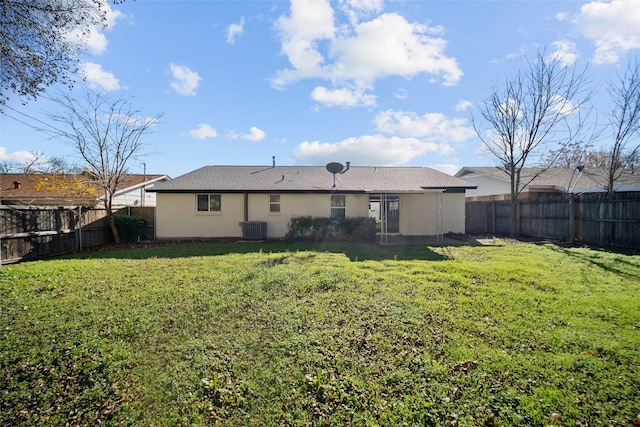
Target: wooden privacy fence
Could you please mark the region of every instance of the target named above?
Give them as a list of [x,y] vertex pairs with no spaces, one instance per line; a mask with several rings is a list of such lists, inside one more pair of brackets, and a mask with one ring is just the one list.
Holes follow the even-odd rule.
[[523,199],[518,201],[519,228],[518,233],[511,233],[510,222],[511,202],[507,200],[503,201],[480,201],[466,202],[466,230],[467,234],[516,235],[523,237],[601,245],[612,245],[624,247],[640,248],[640,192],[616,193],[613,200],[608,200],[604,194],[587,194],[539,199]]
[[[20,207],[5,205],[0,205],[0,255],[2,264],[42,258],[69,253],[79,252],[85,249],[111,243],[113,240],[104,209],[83,208]],[[148,237],[153,238],[154,207],[133,207],[118,210],[118,215],[134,215],[143,217],[149,221]]]

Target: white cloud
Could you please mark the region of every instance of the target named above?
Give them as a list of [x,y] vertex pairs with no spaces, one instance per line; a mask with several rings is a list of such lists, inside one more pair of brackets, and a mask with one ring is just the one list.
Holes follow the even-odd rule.
[[250,128],[250,132],[251,133],[240,136],[239,138],[253,142],[258,142],[262,140],[266,137],[266,135],[264,131],[257,127],[254,126]]
[[84,43],[89,52],[95,55],[103,54],[107,50],[108,42],[105,34],[96,28],[92,28],[89,33],[85,36]]
[[446,144],[439,144],[415,138],[388,137],[378,134],[345,139],[336,143],[323,143],[316,141],[311,142],[305,141],[297,146],[294,155],[298,162],[308,164],[321,164],[341,158],[363,165],[393,165],[406,163],[415,158],[427,153],[433,153],[446,154],[451,152],[451,148]]
[[208,124],[201,123],[203,124],[199,124],[197,128],[189,131],[189,135],[194,138],[199,139],[215,138],[218,136],[217,131]]
[[100,88],[106,91],[114,91],[120,89],[120,83],[113,73],[102,70],[102,65],[91,62],[84,62],[81,66],[81,72],[84,78],[88,83],[91,88]]
[[324,56],[317,50],[318,41],[333,38],[335,30],[333,23],[334,14],[328,0],[291,0],[291,17],[281,16],[278,20],[276,26],[282,42],[281,50],[288,58],[293,68],[292,70],[279,70],[272,82],[277,87],[281,87],[287,84],[303,78],[323,76],[327,74],[323,70]]
[[579,111],[579,107],[569,99],[558,95],[554,95],[551,100],[550,107],[551,110],[563,116],[569,116]]
[[455,110],[459,112],[461,111],[465,111],[472,107],[473,106],[472,102],[471,102],[467,100],[461,100],[456,104],[455,109]]
[[171,64],[170,67],[172,79],[171,83],[171,87],[179,94],[187,96],[192,96],[196,94],[196,89],[198,88],[201,78],[198,73],[193,71],[186,66]]
[[234,45],[236,37],[243,34],[244,28],[245,18],[242,16],[240,22],[236,24],[236,23],[232,24],[227,28],[226,41],[229,44]]
[[0,161],[5,162],[12,164],[23,165],[27,165],[31,163],[36,160],[36,156],[34,153],[26,151],[19,151],[8,153],[6,147],[0,147]]
[[335,39],[331,46],[331,54],[337,58],[332,68],[332,77],[340,79],[349,79],[371,83],[379,78],[395,75],[410,78],[420,73],[424,73],[443,77],[443,85],[455,85],[463,74],[455,59],[445,56],[444,51],[447,43],[444,39],[432,36],[440,33],[442,29],[409,22],[403,17],[394,13],[386,13],[370,21],[361,23],[354,28],[355,36],[341,36]]
[[556,41],[550,44],[555,50],[549,55],[549,59],[556,60],[560,62],[564,66],[570,66],[574,64],[577,60],[576,45],[574,42],[564,40],[562,41]]
[[340,9],[347,15],[352,25],[356,24],[362,19],[374,13],[380,12],[383,7],[383,0],[339,0]]
[[443,143],[458,143],[466,140],[474,136],[475,134],[467,119],[457,118],[448,118],[440,113],[428,113],[420,116],[415,113],[399,111],[388,110],[378,114],[374,120],[377,130],[386,133],[412,137],[428,138],[431,141],[437,141]]
[[394,92],[394,97],[401,100],[404,100],[408,98],[408,93],[406,89],[402,88],[401,88]]
[[374,106],[376,103],[376,96],[364,93],[364,89],[352,90],[344,88],[342,89],[328,89],[319,85],[311,92],[311,98],[315,101],[330,107],[339,107],[348,108],[358,106]]
[[101,6],[106,10],[104,28],[100,26],[91,26],[88,30],[84,28],[79,28],[69,33],[67,37],[68,40],[76,42],[85,47],[89,53],[96,55],[102,54],[107,50],[108,42],[105,32],[112,29],[116,25],[118,20],[124,18],[126,15],[119,11],[111,9],[111,8],[108,2],[104,1]]
[[579,32],[586,38],[594,42],[596,49],[592,59],[598,64],[616,63],[623,54],[632,49],[640,49],[640,8],[637,0],[613,0],[609,2],[595,1],[583,5],[578,14],[574,17],[573,22]]
[[[452,144],[460,143],[474,136],[475,133],[466,119],[454,118],[447,118],[443,114],[435,113],[425,114],[421,116],[411,112],[387,110],[378,114],[374,121],[378,134],[349,138],[333,143],[314,141],[305,141],[297,146],[294,156],[298,162],[310,164],[320,164],[340,158],[359,164],[380,165],[392,165],[403,164],[431,152],[435,156],[447,156],[453,154],[455,150]],[[453,167],[449,167],[448,172],[452,171]]]
[[447,174],[451,176],[455,175],[455,173],[461,169],[461,166],[456,164],[451,164],[445,163],[447,164],[439,164],[431,165],[428,167],[430,167],[434,169]]
[[[292,0],[290,16],[280,16],[276,25],[281,43],[281,53],[287,56],[291,67],[277,71],[271,82],[274,87],[281,88],[302,79],[317,78],[331,81],[333,88],[315,94],[316,98],[320,96],[344,96],[350,88],[372,88],[375,80],[391,76],[400,76],[408,79],[423,73],[431,75],[433,80],[439,80],[445,85],[455,85],[463,74],[455,59],[444,54],[447,43],[441,36],[443,28],[408,22],[401,14],[385,13],[366,21],[360,18],[382,11],[382,2],[378,0],[342,0],[339,4],[340,9],[349,19],[349,23],[336,27],[334,10],[328,0]],[[344,102],[336,102],[335,106],[344,106]],[[358,105],[369,105],[368,101]]]

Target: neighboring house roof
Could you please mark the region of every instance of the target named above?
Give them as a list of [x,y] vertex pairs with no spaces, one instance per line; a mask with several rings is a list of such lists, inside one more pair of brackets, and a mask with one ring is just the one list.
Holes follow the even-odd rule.
[[[0,174],[0,203],[16,205],[86,205],[90,206],[95,205],[102,195],[101,191],[91,180],[90,174],[47,174],[25,173],[23,174]],[[124,177],[118,187],[116,195],[169,178],[165,175],[153,175],[131,174]],[[46,179],[53,180],[59,180],[50,185],[46,185]],[[81,184],[78,188],[73,184]]]
[[[521,175],[521,185],[528,184],[523,191],[551,191],[569,193],[605,192],[607,183],[606,171],[600,168],[585,168],[581,170],[570,168],[551,168],[545,169],[532,167],[523,169]],[[459,178],[471,180],[475,177],[487,177],[509,184],[511,179],[503,169],[495,167],[464,167],[454,175]],[[632,191],[640,191],[640,174],[632,171],[624,171],[615,183],[615,191],[621,192]],[[478,188],[478,193],[483,189]]]
[[352,192],[420,192],[430,189],[450,191],[462,191],[476,187],[475,185],[426,167],[395,167],[349,166],[340,173],[335,174],[335,187],[334,183],[334,175],[322,166],[206,166],[166,182],[158,183],[146,191],[163,193],[211,191],[220,192],[327,192],[331,191]]

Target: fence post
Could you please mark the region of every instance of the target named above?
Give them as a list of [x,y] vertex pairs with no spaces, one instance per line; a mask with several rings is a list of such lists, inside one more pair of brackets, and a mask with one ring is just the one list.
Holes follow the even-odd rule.
[[496,234],[496,204],[495,200],[491,200],[491,235],[495,236]]
[[575,240],[575,210],[574,199],[573,195],[569,194],[569,198],[568,215],[569,215],[568,222],[568,237],[569,243],[573,243]]

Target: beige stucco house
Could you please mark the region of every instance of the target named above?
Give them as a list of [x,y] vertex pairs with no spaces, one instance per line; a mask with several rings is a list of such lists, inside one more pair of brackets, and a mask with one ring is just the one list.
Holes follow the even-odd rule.
[[380,232],[386,235],[435,236],[447,233],[465,233],[465,191],[476,187],[462,180],[425,167],[394,167],[352,166],[348,165],[339,172],[333,173],[323,166],[207,166],[171,180],[154,185],[147,191],[156,193],[156,239],[202,238],[215,238],[276,239],[285,237],[290,218],[300,216],[329,217],[374,217],[380,224]]

